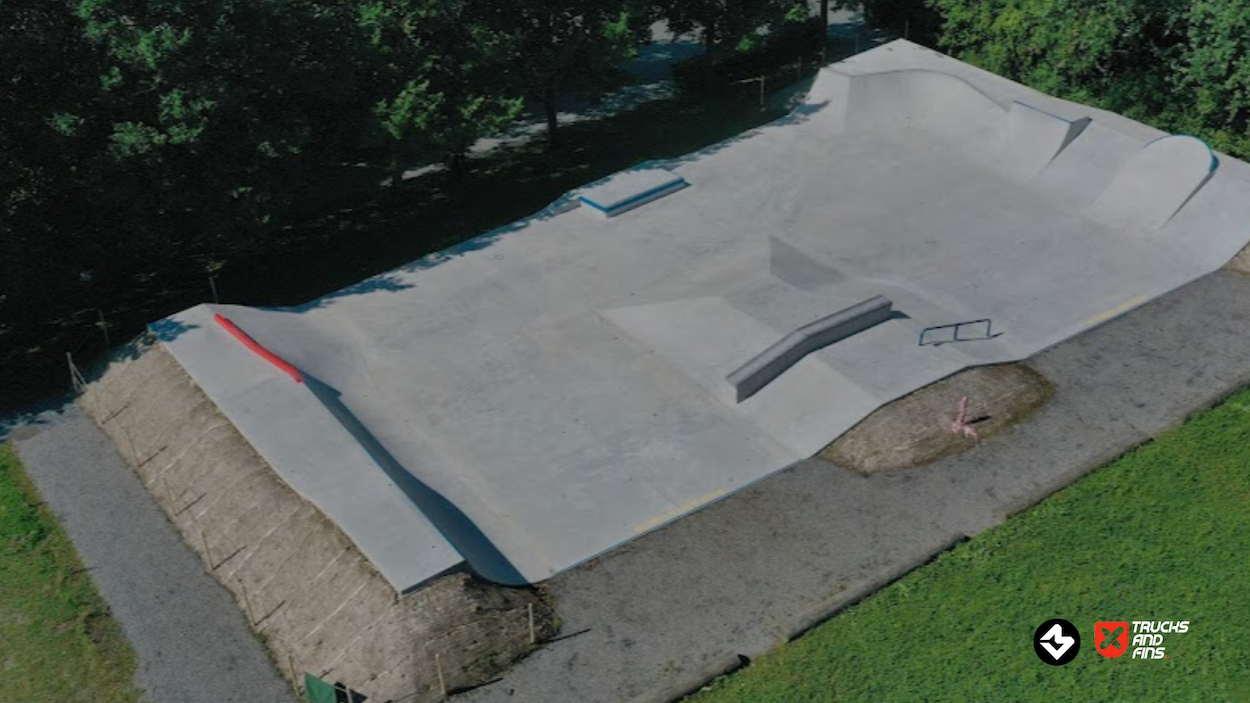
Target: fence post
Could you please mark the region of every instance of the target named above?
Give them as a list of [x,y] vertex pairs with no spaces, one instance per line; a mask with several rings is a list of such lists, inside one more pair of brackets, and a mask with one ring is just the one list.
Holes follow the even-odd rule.
[[74,364],[72,360],[72,352],[66,352],[67,362],[70,374],[71,374],[71,387],[74,392],[79,392],[83,389],[79,383],[78,378]]
[[445,698],[447,695],[447,690],[441,664],[441,653],[435,653],[435,657],[436,671],[439,683],[441,695]]
[[[120,428],[131,454],[136,470],[140,469],[142,464],[130,434],[125,424],[119,424]],[[168,488],[166,485],[166,490],[168,493]],[[171,506],[172,504],[172,496],[171,498]]]
[[530,644],[532,645],[536,644],[536,632],[534,614],[534,605],[532,602],[528,604],[528,619]]
[[255,612],[248,596],[246,587],[241,580],[239,580],[240,590],[244,603],[249,623],[249,626],[255,627],[257,621],[255,616]]
[[97,308],[99,322],[99,326],[104,336],[106,349],[110,348],[111,344],[106,321],[102,309]]
[[209,275],[208,279],[212,295],[213,301],[216,305],[220,303],[217,289],[215,285],[215,280],[213,276]]
[[200,532],[201,540],[205,551],[205,555],[211,570],[215,570],[214,560],[204,531],[201,528]]

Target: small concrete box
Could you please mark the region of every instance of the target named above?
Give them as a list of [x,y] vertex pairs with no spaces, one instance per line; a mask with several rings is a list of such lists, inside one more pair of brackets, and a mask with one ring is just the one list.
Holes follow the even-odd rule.
[[580,192],[578,198],[580,202],[586,205],[604,218],[612,217],[685,188],[689,184],[681,177],[663,168],[653,167],[624,171],[611,176],[604,181]]

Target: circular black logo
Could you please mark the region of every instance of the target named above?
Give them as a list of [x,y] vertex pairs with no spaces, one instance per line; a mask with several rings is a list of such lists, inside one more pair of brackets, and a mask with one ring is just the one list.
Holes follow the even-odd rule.
[[1080,636],[1076,628],[1066,620],[1056,618],[1045,621],[1035,631],[1033,643],[1036,654],[1045,663],[1057,666],[1067,664],[1075,658],[1080,648]]

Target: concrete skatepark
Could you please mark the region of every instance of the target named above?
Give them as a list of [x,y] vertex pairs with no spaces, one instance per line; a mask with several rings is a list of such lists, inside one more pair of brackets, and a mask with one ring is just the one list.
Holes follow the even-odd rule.
[[[569,194],[542,214],[294,309],[199,305],[152,326],[165,348],[287,484],[333,520],[397,591],[407,591],[464,564],[486,579],[510,585],[541,581],[813,455],[877,408],[968,366],[1024,359],[1219,268],[1250,240],[1250,168],[1186,136],[1170,136],[1116,115],[1054,99],[907,42],[895,42],[822,70],[805,104],[784,120],[682,159],[641,167]],[[227,333],[219,314],[299,372],[299,382]],[[881,296],[889,312],[844,334],[820,334],[861,318],[841,315]],[[956,343],[953,329],[923,330],[973,320],[991,320]]]

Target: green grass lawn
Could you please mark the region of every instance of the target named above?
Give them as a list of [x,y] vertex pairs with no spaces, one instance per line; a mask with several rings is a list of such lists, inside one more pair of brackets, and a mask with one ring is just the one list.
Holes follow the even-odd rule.
[[[693,703],[760,703],[960,701],[1250,701],[1250,459],[1250,391],[1243,391],[1227,402],[1086,477],[1030,510],[963,544],[822,625],[689,699]],[[1103,658],[1095,652],[1093,624],[1099,620],[1190,620],[1189,633],[1163,636],[1168,659]],[[1080,654],[1067,666],[1047,666],[1033,653],[1033,632],[1044,620],[1059,617],[1071,621],[1082,635]]]
[[16,703],[116,703],[142,700],[133,682],[135,659],[116,622],[110,616],[67,536],[43,504],[9,446],[0,444],[0,701]]

